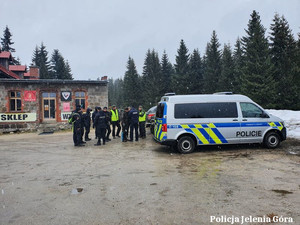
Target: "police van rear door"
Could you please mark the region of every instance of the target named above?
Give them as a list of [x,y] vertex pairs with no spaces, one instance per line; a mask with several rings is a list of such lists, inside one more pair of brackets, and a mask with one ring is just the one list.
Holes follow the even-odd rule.
[[156,114],[154,132],[154,138],[158,141],[162,142],[163,140],[167,139],[167,115],[166,117],[167,111],[167,104],[164,102],[160,102],[157,107]]

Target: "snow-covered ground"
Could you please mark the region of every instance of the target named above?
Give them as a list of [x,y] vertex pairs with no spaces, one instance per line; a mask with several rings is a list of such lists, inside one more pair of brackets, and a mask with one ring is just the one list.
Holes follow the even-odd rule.
[[287,137],[290,138],[295,138],[300,139],[300,111],[284,110],[277,110],[269,109],[271,110],[266,110],[267,112],[284,120],[285,124],[285,125],[287,128]]

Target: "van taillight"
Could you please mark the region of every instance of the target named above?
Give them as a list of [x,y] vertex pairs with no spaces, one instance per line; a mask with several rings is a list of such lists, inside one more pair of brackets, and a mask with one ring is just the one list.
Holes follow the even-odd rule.
[[162,132],[167,132],[167,124],[163,124],[162,127]]

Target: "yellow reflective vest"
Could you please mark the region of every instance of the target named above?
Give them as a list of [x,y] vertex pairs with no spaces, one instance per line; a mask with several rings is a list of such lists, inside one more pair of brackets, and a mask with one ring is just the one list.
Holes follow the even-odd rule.
[[144,111],[140,111],[139,114],[139,122],[145,122],[146,120],[146,113]]
[[114,122],[119,120],[119,117],[118,110],[113,111],[115,110],[111,110],[111,121]]

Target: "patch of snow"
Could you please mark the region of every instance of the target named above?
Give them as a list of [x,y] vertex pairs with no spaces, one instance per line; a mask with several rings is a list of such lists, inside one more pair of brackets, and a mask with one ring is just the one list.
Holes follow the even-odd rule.
[[286,110],[278,110],[270,109],[265,111],[269,112],[268,113],[278,117],[284,120],[286,128],[287,128],[287,137],[289,138],[293,138],[300,139],[300,111]]

